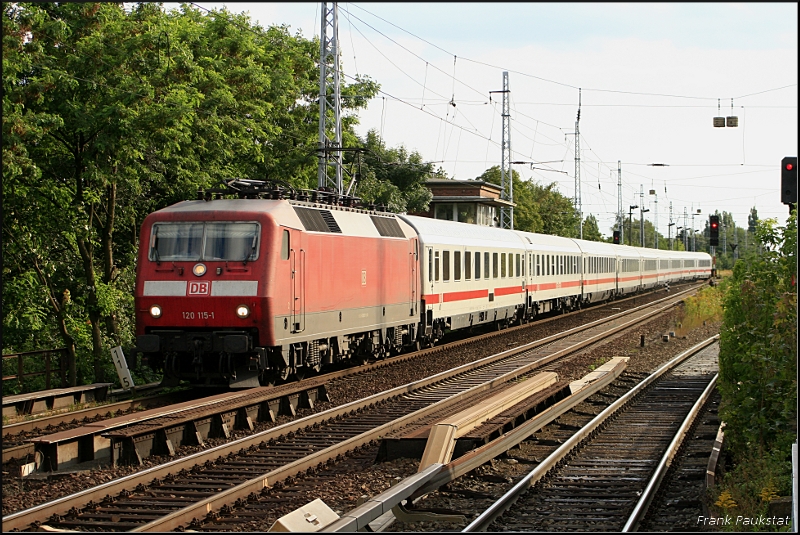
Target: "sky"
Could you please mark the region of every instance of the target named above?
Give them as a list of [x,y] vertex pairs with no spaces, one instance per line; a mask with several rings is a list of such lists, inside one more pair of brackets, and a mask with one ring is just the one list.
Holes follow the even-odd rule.
[[[381,91],[359,115],[358,134],[378,130],[388,147],[405,146],[458,180],[473,179],[502,161],[502,106],[503,72],[508,72],[511,162],[522,178],[546,185],[556,181],[560,192],[571,199],[575,196],[575,132],[580,98],[580,196],[583,215],[594,214],[605,237],[610,235],[618,205],[618,180],[621,168],[622,204],[626,214],[632,204],[647,207],[646,220],[657,223],[659,232],[667,237],[671,203],[675,228],[684,226],[683,214],[695,214],[694,228],[702,230],[710,212],[731,212],[737,226],[746,226],[751,207],[756,207],[759,216],[785,223],[789,208],[780,203],[780,169],[783,156],[797,156],[798,110],[798,5],[794,3],[666,3],[338,3],[341,67],[347,82],[360,74],[380,83]],[[198,8],[246,12],[260,26],[283,25],[308,39],[320,34],[321,3],[199,3]],[[713,128],[713,117],[738,116],[737,128]]]

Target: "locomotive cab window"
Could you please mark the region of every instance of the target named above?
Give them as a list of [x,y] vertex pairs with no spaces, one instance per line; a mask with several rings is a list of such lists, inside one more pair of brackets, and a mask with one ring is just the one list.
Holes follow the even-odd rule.
[[179,223],[157,223],[152,226],[149,259],[153,261],[190,261],[205,260],[248,261],[257,259],[260,230],[260,224],[253,222],[183,222]]

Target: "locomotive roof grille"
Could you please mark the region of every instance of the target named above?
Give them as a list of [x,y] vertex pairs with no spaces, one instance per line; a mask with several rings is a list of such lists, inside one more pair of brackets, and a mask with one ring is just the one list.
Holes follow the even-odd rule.
[[381,236],[389,237],[406,238],[397,220],[393,218],[374,216],[370,216],[376,228]]
[[318,210],[296,206],[293,206],[306,231],[322,232],[343,233],[329,210]]

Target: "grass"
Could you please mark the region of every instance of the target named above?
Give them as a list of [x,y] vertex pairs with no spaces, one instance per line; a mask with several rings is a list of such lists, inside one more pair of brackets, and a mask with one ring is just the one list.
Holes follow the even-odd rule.
[[705,287],[692,296],[686,298],[679,314],[679,318],[676,327],[676,336],[682,336],[707,322],[712,322],[721,321],[723,316],[722,300],[724,293],[724,285],[719,285],[712,287]]
[[611,360],[610,357],[601,357],[596,360],[591,364],[588,366],[589,371],[593,371],[597,368],[601,366],[610,360]]

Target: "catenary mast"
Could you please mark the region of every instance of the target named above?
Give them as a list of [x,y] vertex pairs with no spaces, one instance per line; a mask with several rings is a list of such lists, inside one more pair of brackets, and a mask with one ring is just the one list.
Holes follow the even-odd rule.
[[[343,194],[342,171],[342,140],[340,94],[340,70],[338,36],[338,4],[334,2],[321,2],[322,9],[320,41],[320,83],[319,98],[320,114],[319,118],[318,167],[318,189],[328,189],[340,196]],[[333,118],[329,117],[329,109],[333,112]],[[329,138],[328,132],[332,132],[333,139]]]

